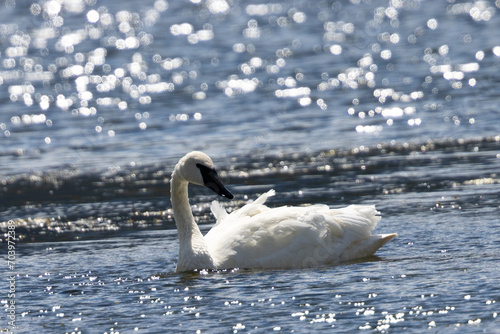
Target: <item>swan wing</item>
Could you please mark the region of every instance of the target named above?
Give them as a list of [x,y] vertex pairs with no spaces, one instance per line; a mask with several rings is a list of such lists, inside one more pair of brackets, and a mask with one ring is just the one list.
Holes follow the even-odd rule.
[[210,207],[211,211],[216,219],[216,223],[214,226],[214,227],[221,223],[228,215],[227,212],[221,203],[217,201],[212,201],[212,202]]
[[276,190],[272,189],[267,192],[261,195],[254,201],[246,205],[232,213],[232,219],[247,217],[251,217],[269,209],[268,207],[264,205],[268,198],[275,195],[275,191]]
[[[353,256],[367,256],[374,253],[378,247],[368,247],[367,244],[375,245],[377,243],[361,242],[372,237],[371,232],[381,218],[373,206],[358,206],[354,205],[341,209],[331,209],[326,205],[317,205],[306,207],[281,207],[271,209],[264,205],[265,201],[272,193],[268,192],[260,197],[255,201],[228,215],[206,234],[205,239],[215,263],[218,268],[229,268],[233,267],[248,268],[267,268],[306,267],[351,260]],[[360,249],[371,248],[365,251]]]
[[[275,191],[276,190],[272,189],[265,193],[260,196],[254,201],[231,213],[231,217],[230,221],[234,221],[241,217],[248,216],[252,216],[261,212],[270,209],[264,205],[268,198],[275,195]],[[227,212],[221,203],[217,201],[213,201],[210,207],[211,211],[216,219],[216,223],[212,229],[213,229],[222,223],[229,216]],[[228,222],[231,224],[233,222]]]

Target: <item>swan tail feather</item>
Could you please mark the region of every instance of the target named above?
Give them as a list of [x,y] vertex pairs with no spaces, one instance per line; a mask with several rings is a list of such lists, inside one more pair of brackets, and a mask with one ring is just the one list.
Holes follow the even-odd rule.
[[359,240],[354,242],[345,249],[342,253],[340,259],[342,261],[348,261],[362,258],[367,257],[372,255],[380,248],[393,238],[397,236],[396,232],[395,233],[387,234],[373,235],[367,238]]

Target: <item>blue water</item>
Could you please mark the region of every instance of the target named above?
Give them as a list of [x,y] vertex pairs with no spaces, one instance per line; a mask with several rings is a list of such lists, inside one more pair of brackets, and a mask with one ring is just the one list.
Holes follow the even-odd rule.
[[[16,300],[16,332],[159,332],[317,332],[321,331],[434,332],[498,332],[499,273],[500,128],[497,106],[500,101],[500,6],[498,1],[388,1],[314,2],[292,1],[251,3],[224,0],[168,2],[163,0],[134,2],[106,1],[7,1],[0,3],[0,221],[2,249],[7,260],[7,231],[16,226],[16,267],[0,266],[2,311],[0,329],[12,329],[7,320],[9,302]],[[339,266],[288,271],[236,271],[174,275],[177,252],[177,236],[171,216],[168,183],[173,166],[183,154],[202,149],[214,159],[224,181],[237,197],[226,205],[234,209],[272,187],[277,191],[271,206],[324,203],[336,208],[350,204],[375,204],[383,215],[376,232],[399,234],[372,258]],[[203,232],[214,223],[207,204],[215,198],[208,190],[192,188],[190,201]],[[16,298],[7,294],[10,275],[15,276]]]

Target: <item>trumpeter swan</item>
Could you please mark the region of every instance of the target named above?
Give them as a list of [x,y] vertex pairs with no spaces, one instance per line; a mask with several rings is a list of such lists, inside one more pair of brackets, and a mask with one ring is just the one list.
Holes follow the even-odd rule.
[[212,160],[202,152],[194,151],[184,156],[175,167],[171,179],[171,201],[179,239],[179,256],[176,271],[181,272],[197,269],[262,268],[301,268],[343,262],[370,256],[397,234],[371,235],[380,217],[374,206],[354,205],[339,209],[331,209],[326,205],[318,205],[295,207],[284,206],[275,208],[270,208],[264,205],[267,198],[274,195],[274,189],[265,193],[252,202],[229,214],[225,210],[218,202],[213,201],[211,209],[218,222],[204,237],[193,217],[188,198],[188,184],[191,183],[208,187],[216,193],[229,199],[234,197],[223,184],[214,168]]

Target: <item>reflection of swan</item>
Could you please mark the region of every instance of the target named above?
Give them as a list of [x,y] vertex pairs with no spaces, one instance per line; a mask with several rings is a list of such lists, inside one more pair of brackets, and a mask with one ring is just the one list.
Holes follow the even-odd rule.
[[269,208],[263,204],[269,197],[274,195],[274,190],[268,191],[253,202],[228,215],[219,203],[214,201],[211,208],[217,219],[217,224],[203,237],[193,217],[188,199],[188,183],[206,186],[218,194],[232,199],[233,195],[225,188],[217,174],[210,158],[202,152],[194,151],[183,157],[175,167],[171,181],[171,200],[179,237],[179,258],[176,271],[181,272],[196,269],[261,268],[296,268],[330,264],[366,257],[373,254],[397,234],[370,235],[380,218],[374,206],[353,205],[340,209],[331,209],[326,205],[317,205],[302,207],[287,207]]

